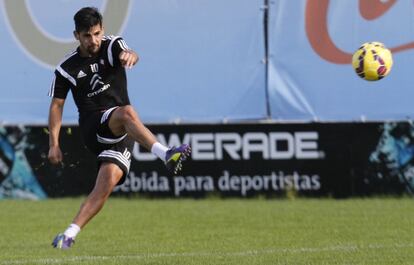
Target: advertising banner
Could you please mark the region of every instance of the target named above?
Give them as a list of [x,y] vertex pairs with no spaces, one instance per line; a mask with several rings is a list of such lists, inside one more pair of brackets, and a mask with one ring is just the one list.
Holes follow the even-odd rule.
[[[146,122],[169,123],[179,120],[193,122],[220,122],[224,119],[261,119],[266,117],[265,47],[263,25],[264,17],[263,0],[199,0],[195,1],[181,0],[116,0],[94,1],[75,0],[67,1],[45,0],[1,0],[0,5],[0,31],[2,38],[0,53],[3,62],[9,62],[0,72],[1,87],[0,92],[8,96],[0,98],[0,122],[10,124],[46,124],[50,99],[47,95],[53,79],[53,71],[65,56],[73,51],[78,45],[73,35],[74,26],[73,15],[84,6],[95,6],[102,12],[105,34],[110,35],[122,36],[129,47],[137,52],[140,58],[138,64],[127,71],[130,102],[139,109],[141,118]],[[79,115],[69,94],[64,113],[64,124],[76,124]]]
[[[262,196],[271,198],[275,197],[296,196],[314,197],[325,196],[340,198],[352,196],[366,196],[380,194],[403,194],[414,191],[414,126],[410,123],[350,123],[322,124],[316,123],[294,124],[252,124],[149,126],[162,143],[168,146],[190,143],[193,151],[190,159],[185,163],[182,173],[173,177],[167,172],[163,162],[139,146],[135,144],[130,172],[125,182],[114,189],[114,194],[121,196],[167,197],[181,197],[202,198],[210,196],[229,197],[251,197]],[[87,195],[93,187],[97,171],[95,157],[85,149],[79,136],[78,127],[64,127],[61,132],[61,147],[64,154],[63,165],[53,166],[47,162],[48,146],[48,130],[43,127],[2,127],[0,133],[0,198],[17,198],[40,199],[52,197]]]
[[[268,83],[267,87],[272,118],[278,120],[303,121],[373,121],[414,119],[414,111],[411,100],[414,96],[414,91],[409,80],[411,69],[410,65],[414,58],[414,49],[412,20],[414,9],[414,2],[407,0],[396,1],[366,0],[279,0],[269,2],[268,46],[269,50]],[[373,41],[382,42],[393,52],[394,65],[389,75],[380,81],[368,82],[358,77],[351,64],[352,54],[364,43]]]
[[[104,15],[105,34],[123,36],[127,44],[139,53],[140,61],[133,69],[127,71],[130,101],[138,109],[143,121],[153,123],[212,123],[250,121],[254,120],[338,122],[397,120],[414,119],[412,100],[414,93],[409,80],[414,54],[412,18],[414,10],[414,1],[350,0],[225,0],[157,0],[108,0],[104,1],[88,1],[88,5],[96,6]],[[85,1],[27,0],[2,0],[0,4],[0,31],[2,38],[0,57],[8,65],[0,71],[1,93],[8,96],[0,98],[0,122],[7,124],[46,124],[50,99],[46,96],[53,78],[53,70],[63,57],[77,47],[77,43],[73,36],[73,14],[85,5]],[[364,42],[381,41],[392,51],[394,63],[390,74],[379,82],[367,82],[357,76],[351,64],[352,55]],[[76,125],[78,113],[70,95],[65,105],[63,123]]]
[[[133,153],[135,160],[148,162],[144,163],[137,163],[132,166],[129,182],[118,188],[116,192],[133,192],[139,191],[144,193],[155,192],[172,196],[204,196],[210,193],[217,193],[223,196],[234,196],[247,197],[252,195],[263,194],[271,196],[283,195],[287,190],[303,194],[321,195],[328,193],[334,183],[346,182],[347,168],[340,164],[336,165],[339,160],[326,154],[331,146],[324,145],[324,134],[308,125],[291,125],[287,126],[260,124],[243,125],[233,124],[218,126],[181,126],[177,129],[173,127],[154,127],[155,131],[159,132],[158,137],[167,145],[177,145],[181,143],[188,143],[193,147],[192,160],[186,164],[182,175],[169,179],[158,161],[151,161],[153,156],[138,149]],[[347,187],[342,187],[338,190],[346,192]],[[335,176],[331,184],[328,176]],[[329,164],[333,166],[323,166]],[[154,186],[148,184],[152,182]]]

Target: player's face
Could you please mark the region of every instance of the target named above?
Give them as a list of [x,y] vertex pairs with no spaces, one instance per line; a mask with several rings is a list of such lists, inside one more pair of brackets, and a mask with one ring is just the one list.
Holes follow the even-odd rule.
[[103,28],[100,24],[93,26],[87,31],[76,32],[74,33],[76,38],[79,42],[80,44],[79,46],[81,51],[84,55],[91,56],[95,55],[99,52],[101,45],[102,39],[104,32]]

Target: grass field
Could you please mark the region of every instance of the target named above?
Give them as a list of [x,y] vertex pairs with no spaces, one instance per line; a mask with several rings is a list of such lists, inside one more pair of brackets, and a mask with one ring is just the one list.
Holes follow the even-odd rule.
[[414,264],[414,202],[412,198],[358,199],[340,200],[324,199],[270,200],[257,199],[247,200],[221,200],[217,199],[195,200],[155,200],[111,198],[101,213],[78,235],[76,243],[72,249],[64,251],[53,249],[50,244],[55,234],[65,229],[78,209],[83,198],[59,199],[35,202],[29,201],[0,201],[0,265],[21,264],[238,264]]

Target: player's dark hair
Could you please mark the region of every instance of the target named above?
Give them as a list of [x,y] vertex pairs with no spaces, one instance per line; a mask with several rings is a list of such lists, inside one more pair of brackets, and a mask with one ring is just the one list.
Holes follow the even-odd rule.
[[94,7],[85,7],[81,9],[74,15],[75,28],[76,32],[87,31],[92,27],[99,24],[101,27],[102,25],[102,16],[98,9]]

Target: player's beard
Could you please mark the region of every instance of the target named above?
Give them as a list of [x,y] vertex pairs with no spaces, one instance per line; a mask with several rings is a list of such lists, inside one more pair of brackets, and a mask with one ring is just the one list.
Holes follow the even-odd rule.
[[87,48],[88,53],[91,55],[95,55],[99,52],[100,48],[100,44],[96,45],[92,45]]

